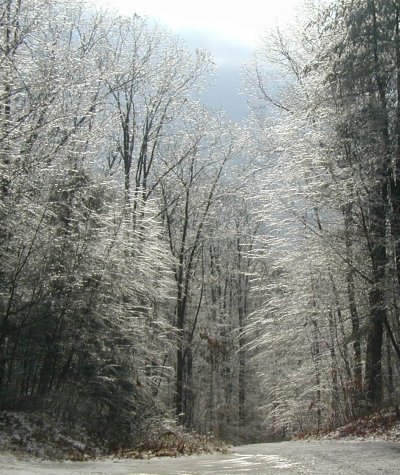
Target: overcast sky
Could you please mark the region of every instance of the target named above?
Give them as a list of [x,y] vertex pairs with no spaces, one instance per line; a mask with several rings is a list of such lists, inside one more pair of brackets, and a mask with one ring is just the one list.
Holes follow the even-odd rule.
[[246,114],[246,99],[238,94],[240,86],[240,66],[249,59],[263,34],[270,29],[278,25],[282,26],[296,15],[296,8],[302,0],[247,0],[243,1],[221,0],[91,0],[95,4],[110,7],[124,14],[130,15],[135,13],[153,18],[159,23],[178,33],[194,48],[205,48],[211,52],[218,66],[218,74],[216,84],[205,96],[205,101],[218,108],[223,107],[229,116],[238,120]]
[[287,18],[292,16],[295,6],[299,4],[299,0],[247,0],[243,1],[225,0],[198,0],[194,1],[186,0],[95,0],[95,3],[111,6],[123,13],[130,14],[135,13],[156,18],[176,32],[188,32],[192,31],[206,33],[219,41],[226,41],[251,46],[255,45],[259,37],[264,31],[277,23],[285,22]]

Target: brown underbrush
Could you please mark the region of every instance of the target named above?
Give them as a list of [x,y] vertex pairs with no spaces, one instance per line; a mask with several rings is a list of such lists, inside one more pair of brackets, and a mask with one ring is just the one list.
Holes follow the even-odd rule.
[[23,457],[28,456],[39,457],[43,459],[52,459],[82,461],[106,456],[110,457],[142,458],[187,455],[220,451],[227,451],[227,446],[210,435],[200,435],[186,430],[180,426],[172,419],[158,417],[148,420],[141,430],[139,435],[132,440],[131,446],[112,450],[101,440],[90,435],[84,427],[76,424],[72,427],[45,413],[2,411],[0,415],[0,450],[14,452]]
[[327,428],[297,435],[295,438],[298,440],[321,439],[339,439],[380,440],[396,440],[400,441],[400,413],[397,407],[393,407],[380,410],[368,415],[363,416],[340,427],[333,429]]

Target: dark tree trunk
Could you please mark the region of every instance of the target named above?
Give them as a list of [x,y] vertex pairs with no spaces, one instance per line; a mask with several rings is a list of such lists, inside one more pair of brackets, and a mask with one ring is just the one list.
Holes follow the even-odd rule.
[[356,300],[354,269],[351,267],[353,259],[352,242],[350,234],[353,223],[352,212],[352,204],[348,204],[344,209],[345,238],[346,252],[346,258],[349,264],[346,274],[347,293],[352,326],[353,352],[354,367],[353,372],[353,382],[355,402],[356,408],[358,405],[362,389],[362,368],[361,345],[360,323]]
[[369,405],[373,407],[379,407],[382,401],[382,366],[381,362],[382,358],[383,326],[383,322],[386,312],[382,305],[383,294],[379,289],[375,289],[370,292],[371,316],[371,320],[369,324],[367,342],[365,379],[366,377],[366,394]]
[[379,407],[382,401],[382,353],[383,333],[384,323],[387,318],[387,312],[385,302],[384,282],[385,274],[385,267],[387,258],[385,241],[386,235],[386,228],[385,223],[386,213],[387,185],[383,184],[382,194],[375,199],[381,198],[381,202],[372,206],[371,213],[371,220],[375,224],[371,225],[370,242],[370,253],[373,270],[373,282],[372,287],[369,293],[370,313],[370,319],[367,330],[366,363],[365,374],[366,392],[367,402],[370,407]]

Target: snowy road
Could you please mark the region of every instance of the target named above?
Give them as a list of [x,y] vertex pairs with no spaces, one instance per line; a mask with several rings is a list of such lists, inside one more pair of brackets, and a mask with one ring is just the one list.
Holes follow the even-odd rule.
[[0,454],[0,475],[7,475],[72,475],[76,474],[111,475],[217,475],[237,474],[262,475],[314,474],[323,475],[396,474],[400,474],[400,443],[378,442],[326,441],[322,442],[292,442],[250,445],[234,448],[232,453],[173,458],[163,458],[144,460],[111,459],[93,462],[65,462],[59,463],[44,461],[22,461],[9,454]]

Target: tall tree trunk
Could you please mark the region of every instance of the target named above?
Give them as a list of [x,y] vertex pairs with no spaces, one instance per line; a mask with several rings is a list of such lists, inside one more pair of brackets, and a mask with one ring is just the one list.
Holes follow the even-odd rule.
[[352,205],[350,202],[343,210],[344,217],[345,231],[346,258],[349,264],[346,274],[347,293],[352,327],[353,353],[354,368],[353,371],[353,381],[355,405],[357,409],[362,389],[362,368],[361,345],[360,323],[356,300],[354,273],[354,269],[351,267],[353,260],[352,242],[350,234],[353,223],[352,212]]
[[395,263],[397,278],[397,283],[400,289],[400,33],[399,29],[400,15],[400,6],[396,5],[396,10],[395,44],[396,52],[396,80],[397,84],[396,91],[397,95],[396,114],[396,125],[395,129],[396,137],[396,154],[394,170],[390,169],[390,189],[392,209],[391,218],[391,231],[394,243],[395,259]]
[[239,237],[237,239],[238,267],[239,271],[238,280],[237,296],[238,300],[239,340],[239,387],[238,391],[239,407],[239,427],[242,428],[246,425],[246,412],[245,408],[246,394],[245,390],[246,382],[246,364],[245,337],[244,333],[245,327],[245,322],[247,310],[247,277],[242,274],[242,244]]
[[316,397],[317,419],[317,433],[321,430],[322,423],[321,400],[321,378],[320,359],[321,355],[320,346],[318,324],[317,320],[313,319],[312,321],[313,327],[313,343],[312,354],[314,362],[315,370]]
[[382,359],[383,325],[387,318],[387,312],[385,304],[385,268],[387,260],[386,241],[386,227],[388,196],[388,179],[390,175],[390,151],[389,124],[385,84],[381,71],[382,67],[379,55],[380,51],[378,41],[378,30],[376,4],[374,0],[370,0],[368,4],[372,19],[372,43],[374,62],[374,73],[379,101],[380,127],[379,131],[383,146],[381,162],[377,169],[377,176],[380,181],[372,195],[373,202],[370,207],[370,254],[373,271],[372,287],[369,293],[369,299],[371,311],[367,337],[366,360],[366,370],[365,374],[366,384],[366,394],[369,405],[373,407],[380,407],[382,400]]
[[390,404],[393,404],[393,396],[395,392],[394,379],[393,370],[392,355],[391,341],[389,336],[386,332],[386,356],[387,378],[387,391],[389,399]]
[[385,294],[384,289],[385,267],[387,258],[385,241],[386,235],[386,225],[385,227],[387,189],[386,182],[382,187],[382,193],[375,198],[379,201],[371,207],[371,223],[372,221],[370,236],[370,254],[373,270],[372,286],[369,292],[370,314],[370,318],[367,329],[366,364],[365,373],[366,393],[367,401],[370,407],[379,407],[382,401],[382,354],[383,332],[384,323],[387,317],[387,312],[385,304]]
[[175,398],[176,414],[181,422],[184,422],[183,404],[184,398],[184,366],[185,362],[184,339],[184,328],[185,312],[184,303],[178,299],[177,310],[177,320],[176,327],[179,333],[178,334],[177,362],[176,373],[176,394]]

